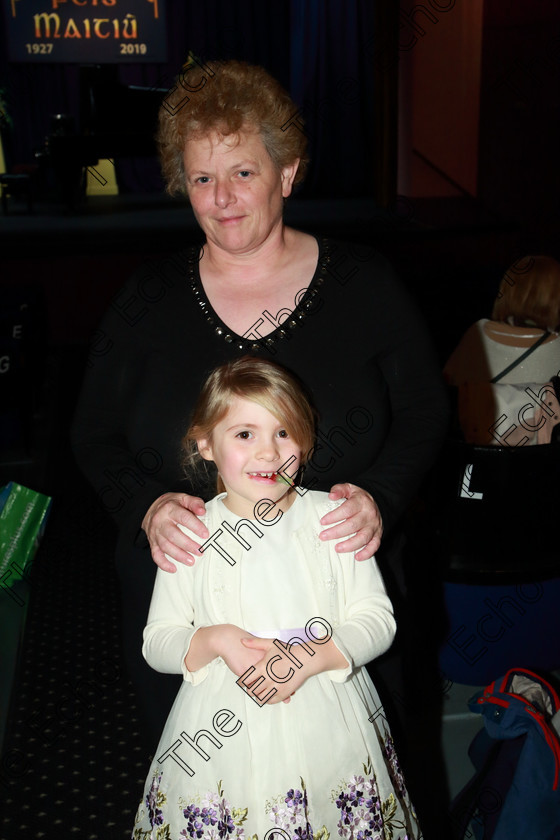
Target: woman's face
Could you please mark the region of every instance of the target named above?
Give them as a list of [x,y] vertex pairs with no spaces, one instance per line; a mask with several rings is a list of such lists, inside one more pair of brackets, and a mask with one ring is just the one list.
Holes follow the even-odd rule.
[[249,255],[258,251],[274,234],[281,232],[282,224],[283,199],[290,195],[299,160],[279,171],[274,165],[258,132],[249,131],[223,137],[214,133],[199,139],[188,140],[185,146],[184,159],[187,192],[195,215],[209,242],[229,254]]

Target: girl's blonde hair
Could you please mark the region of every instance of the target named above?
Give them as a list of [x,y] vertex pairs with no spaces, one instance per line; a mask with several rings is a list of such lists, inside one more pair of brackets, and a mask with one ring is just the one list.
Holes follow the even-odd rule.
[[508,269],[501,282],[498,294],[493,306],[492,319],[517,326],[533,325],[542,329],[558,330],[560,323],[560,263],[548,256],[527,256],[518,260]]
[[[303,181],[308,161],[306,153],[307,139],[303,129],[303,122],[296,105],[281,84],[262,67],[235,60],[223,61],[209,61],[180,75],[175,86],[164,100],[159,112],[159,123],[156,139],[167,192],[172,195],[179,194],[187,195],[184,166],[184,153],[187,140],[205,137],[215,132],[222,136],[239,135],[243,131],[257,131],[269,155],[278,171],[300,159],[293,185]],[[195,89],[190,82],[199,81]]]
[[[182,442],[185,453],[184,464],[186,471],[191,475],[198,473],[202,467],[208,477],[207,464],[198,451],[197,441],[204,438],[211,440],[213,430],[226,414],[234,397],[239,397],[252,401],[266,409],[284,425],[286,430],[300,448],[302,453],[300,464],[304,465],[311,453],[315,441],[317,416],[305,387],[296,376],[281,366],[271,361],[251,356],[244,356],[214,369],[205,382],[191,417],[191,421]],[[216,492],[224,492],[225,488],[218,474]]]

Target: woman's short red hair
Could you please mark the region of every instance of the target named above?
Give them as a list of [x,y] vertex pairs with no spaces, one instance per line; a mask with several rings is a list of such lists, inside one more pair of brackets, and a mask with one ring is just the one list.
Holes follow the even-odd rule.
[[[222,136],[238,134],[243,130],[258,131],[267,151],[278,170],[300,159],[295,185],[303,180],[308,161],[306,155],[307,139],[301,127],[302,123],[297,107],[283,87],[264,68],[239,61],[211,61],[199,66],[193,74],[193,84],[182,86],[181,82],[189,79],[189,71],[178,77],[176,87],[166,97],[159,111],[159,125],[156,137],[167,192],[172,195],[186,192],[183,154],[187,140],[205,136],[214,132]],[[194,89],[194,75],[198,78],[201,71],[204,82],[199,89]]]

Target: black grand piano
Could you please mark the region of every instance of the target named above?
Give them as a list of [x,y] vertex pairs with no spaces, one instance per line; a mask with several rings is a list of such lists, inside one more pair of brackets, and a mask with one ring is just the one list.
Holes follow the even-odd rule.
[[118,80],[118,68],[112,64],[80,67],[80,111],[78,129],[73,115],[58,114],[51,117],[51,130],[45,142],[45,155],[54,173],[55,179],[63,200],[71,209],[75,207],[84,199],[87,168],[96,166],[100,159],[107,159],[139,157],[157,157],[155,134],[159,107],[169,88],[161,87],[153,88],[123,85]]

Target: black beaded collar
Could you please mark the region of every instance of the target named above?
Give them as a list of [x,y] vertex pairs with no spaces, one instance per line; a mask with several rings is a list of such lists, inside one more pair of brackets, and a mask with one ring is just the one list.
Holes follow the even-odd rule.
[[324,281],[330,260],[330,245],[326,238],[318,239],[319,249],[319,256],[316,271],[304,295],[291,314],[279,327],[258,341],[241,337],[229,330],[213,310],[205,294],[198,269],[200,247],[190,249],[188,257],[188,278],[190,287],[201,310],[216,337],[223,339],[226,343],[235,345],[238,349],[247,352],[269,348],[277,342],[290,336],[290,331],[303,324],[308,315],[313,313],[309,312],[320,287]]

